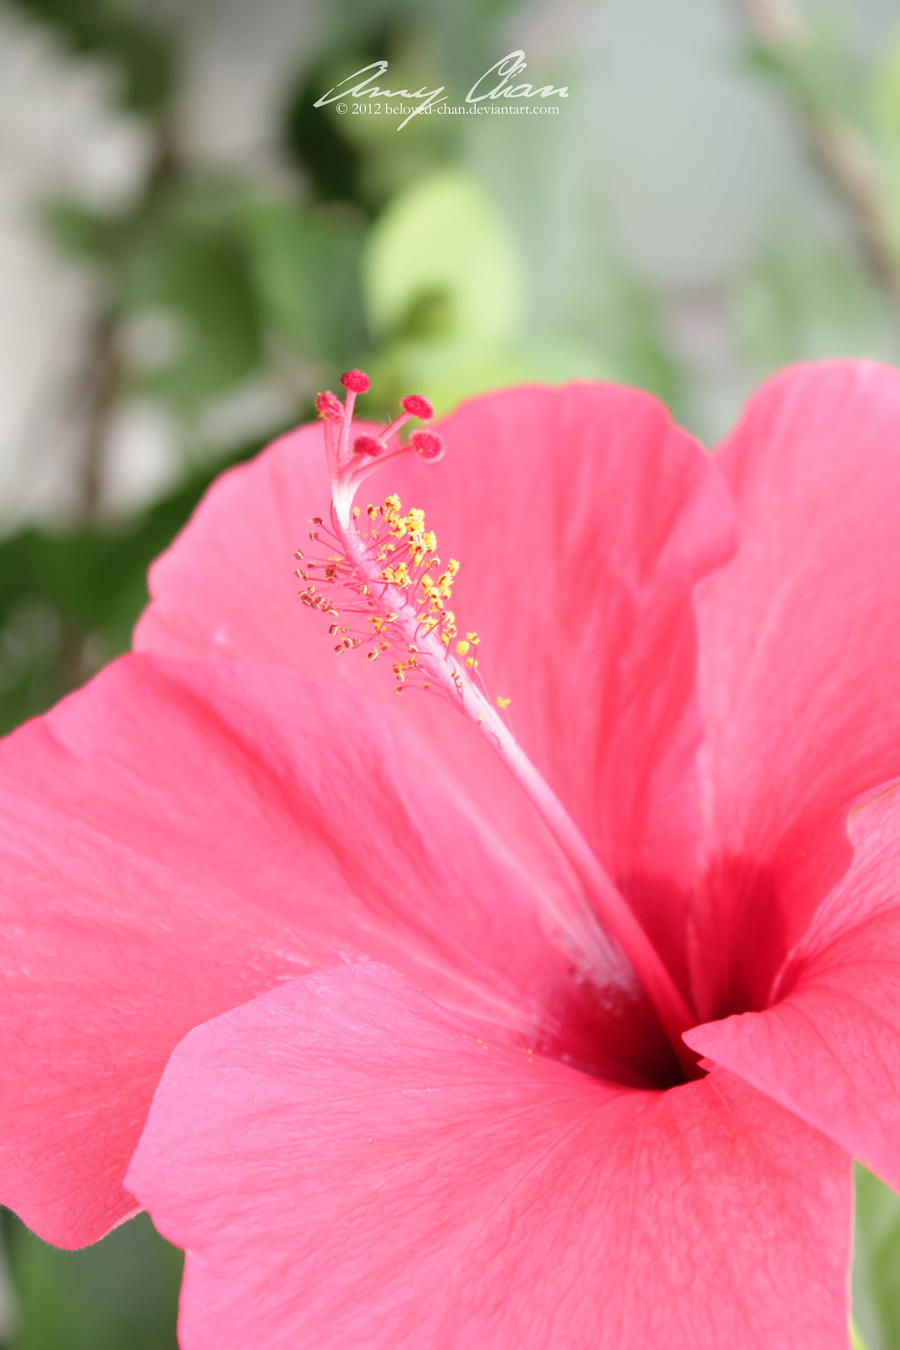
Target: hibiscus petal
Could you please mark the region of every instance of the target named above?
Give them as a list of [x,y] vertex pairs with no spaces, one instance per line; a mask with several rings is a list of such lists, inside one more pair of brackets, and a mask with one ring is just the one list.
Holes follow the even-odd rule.
[[604,1350],[728,1346],[730,1350],[846,1350],[846,1279],[850,1222],[850,1160],[822,1136],[724,1072],[664,1093],[622,1089],[476,1033],[379,967],[363,966],[298,979],[194,1031],[176,1050],[161,1081],[127,1180],[163,1233],[188,1251],[179,1330],[183,1350],[319,1347],[558,1347]]
[[[799,938],[822,897],[850,862],[843,817],[856,797],[900,773],[900,623],[895,580],[900,570],[900,453],[900,372],[870,362],[835,362],[794,368],[769,381],[750,402],[743,419],[716,457],[735,494],[742,540],[736,558],[703,589],[699,604],[702,704],[707,724],[714,858],[698,910],[698,984],[704,1018],[763,1005],[771,979],[787,949]],[[734,982],[737,969],[754,972],[739,990]]]
[[[446,1002],[555,1043],[563,1036],[590,1063],[620,1023],[573,974],[569,962],[548,942],[538,918],[545,882],[564,896],[566,880],[553,877],[549,847],[541,879],[531,877],[459,806],[438,778],[403,779],[382,715],[357,694],[307,682],[283,668],[131,657],[120,661],[48,715],[15,732],[0,748],[0,916],[5,934],[0,956],[4,1050],[0,1066],[0,1171],[3,1198],[41,1235],[63,1246],[91,1241],[135,1208],[119,1184],[159,1075],[172,1048],[192,1026],[305,969],[366,957],[389,960]],[[647,1033],[629,1012],[623,1046]]]
[[[609,385],[585,384],[559,389],[526,387],[468,402],[439,428],[448,452],[438,465],[400,459],[371,492],[397,491],[406,505],[423,505],[443,556],[462,561],[453,602],[461,630],[479,632],[481,669],[492,695],[511,696],[515,734],[557,791],[629,898],[672,967],[684,976],[684,909],[678,879],[690,875],[696,862],[701,830],[693,763],[701,732],[695,694],[694,583],[726,558],[734,544],[732,507],[720,476],[694,440],[674,426],[663,407],[645,394]],[[254,463],[234,471],[214,487],[183,534],[151,571],[152,604],[137,630],[135,644],[175,654],[256,656],[282,661],[314,674],[390,691],[390,675],[351,658],[336,662],[319,615],[301,612],[290,575],[291,551],[302,542],[308,517],[324,512],[328,499],[318,428],[305,428],[278,442]],[[499,769],[481,738],[433,699],[403,699],[391,711],[417,726],[430,757],[454,768],[459,782],[520,853],[528,835],[514,796],[498,790]]]
[[900,795],[895,791],[878,798],[851,817],[851,838],[856,849],[851,868],[829,896],[781,980],[790,993],[768,1010],[729,1018],[692,1029],[683,1037],[694,1049],[739,1075],[836,1141],[896,1188],[900,1188]]

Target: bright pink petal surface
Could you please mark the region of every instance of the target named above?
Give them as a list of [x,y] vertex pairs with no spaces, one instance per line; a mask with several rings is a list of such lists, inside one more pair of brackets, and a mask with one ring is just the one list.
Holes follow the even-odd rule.
[[[682,880],[696,863],[700,829],[693,756],[702,730],[695,701],[695,630],[691,587],[731,552],[733,519],[727,491],[710,460],[653,398],[615,386],[587,384],[560,389],[529,387],[473,400],[439,427],[448,451],[439,465],[401,459],[364,490],[362,503],[397,490],[405,505],[423,505],[443,556],[462,563],[452,602],[461,629],[479,632],[481,668],[492,695],[510,696],[514,731],[630,897],[675,970],[684,975]],[[284,437],[255,462],[227,474],[209,493],[191,523],[150,574],[153,603],[138,627],[136,645],[181,655],[262,657],[390,695],[391,675],[352,655],[336,660],[321,617],[301,610],[291,572],[293,548],[304,544],[309,516],[326,513],[328,498],[318,426]],[[429,757],[454,767],[461,785],[495,822],[518,854],[528,847],[526,823],[514,795],[501,791],[502,771],[478,736],[436,700],[411,694],[389,710],[419,729]]]
[[162,1232],[188,1252],[179,1331],[182,1350],[292,1350],[296,1347],[483,1347],[487,1350],[603,1350],[726,1347],[730,1350],[845,1350],[850,1191],[849,1159],[819,1134],[724,1072],[663,1094],[619,1088],[475,1032],[379,967],[364,966],[297,979],[189,1034],[167,1066],[127,1180]]
[[787,981],[790,991],[782,1001],[763,1012],[746,1014],[692,1029],[684,1037],[693,1048],[741,1076],[835,1140],[896,1188],[900,1188],[900,795],[895,791],[875,800],[851,817],[851,838],[856,850],[852,867],[827,899],[796,955]]
[[774,969],[802,933],[816,905],[850,861],[843,820],[855,797],[900,774],[900,619],[896,580],[900,570],[900,372],[868,362],[836,362],[790,369],[762,386],[717,458],[734,492],[741,524],[737,557],[704,587],[699,605],[702,705],[706,722],[712,849],[711,871],[697,911],[696,977],[704,1017],[763,1004]]
[[[64,1246],[94,1240],[135,1207],[119,1184],[160,1072],[173,1046],[194,1025],[305,969],[368,957],[391,961],[441,999],[593,1060],[613,1038],[589,993],[546,939],[538,917],[549,886],[565,896],[565,875],[555,876],[547,837],[543,875],[530,876],[458,807],[439,775],[405,781],[396,764],[400,755],[379,711],[354,693],[316,685],[283,668],[131,657],[121,660],[47,716],[15,732],[0,748],[0,846],[4,1049],[0,1065],[0,1194],[38,1233]],[[621,1041],[644,1036],[639,1011]]]

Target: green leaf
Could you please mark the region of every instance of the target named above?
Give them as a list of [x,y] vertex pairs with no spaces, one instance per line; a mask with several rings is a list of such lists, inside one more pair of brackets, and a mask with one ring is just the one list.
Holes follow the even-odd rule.
[[892,231],[895,248],[900,259],[900,27],[898,29],[873,73],[870,92],[872,121],[878,148],[880,153],[884,199]]
[[873,71],[870,90],[870,101],[875,125],[881,136],[900,146],[900,26],[889,41],[886,45],[883,52]]
[[239,462],[260,448],[257,441],[234,450],[225,460],[191,474],[177,490],[118,528],[82,528],[50,533],[29,528],[0,541],[0,733],[44,710],[106,662],[129,647],[132,629],[147,599],[146,574],[150,563],[169,545],[209,483],[228,464]]
[[366,340],[359,275],[364,223],[355,212],[339,209],[308,211],[288,201],[259,201],[248,203],[240,213],[242,233],[247,245],[250,271],[265,322],[287,337],[308,360],[330,366],[347,364],[349,352],[357,362],[361,359]]
[[518,332],[523,312],[523,281],[520,260],[505,222],[472,178],[459,171],[443,171],[424,178],[392,201],[370,230],[363,261],[363,290],[369,321],[376,335],[389,340],[413,337],[465,341],[470,349],[495,350],[509,342]]
[[855,1257],[853,1271],[853,1297],[854,1319],[858,1337],[867,1350],[895,1350],[900,1344],[900,1198],[864,1168],[857,1166],[855,1170],[856,1186],[856,1214]]
[[461,397],[527,378],[517,347],[522,329],[525,300],[521,260],[506,223],[473,179],[459,171],[442,171],[425,178],[396,197],[369,232],[362,260],[363,293],[369,325],[381,344],[372,366],[373,377],[389,402],[412,388],[423,388],[439,411],[445,410]]
[[791,362],[837,356],[878,358],[890,361],[898,359],[898,346],[892,313],[884,295],[875,288],[861,268],[843,253],[803,238],[782,235],[757,261],[735,288],[734,302],[738,331],[745,350],[762,373]]
[[766,77],[808,109],[845,120],[858,127],[865,126],[867,111],[866,83],[861,68],[853,56],[854,46],[847,16],[830,11],[823,14],[811,13],[805,17],[803,37],[791,49],[778,50],[756,42],[748,44],[746,55],[748,65]]
[[96,261],[106,261],[119,246],[123,227],[120,221],[108,218],[86,209],[76,203],[61,200],[47,203],[43,209],[43,221],[52,239],[60,250],[71,255]]
[[20,1307],[20,1329],[7,1350],[120,1350],[177,1350],[175,1334],[178,1287],[182,1263],[181,1254],[156,1234],[148,1218],[143,1215],[116,1230],[94,1246],[75,1252],[58,1250],[43,1243],[10,1216],[8,1222],[10,1264]]
[[182,346],[175,359],[140,378],[140,388],[163,397],[188,412],[259,370],[264,359],[260,317],[247,247],[236,225],[231,200],[210,195],[207,200],[173,192],[159,201],[134,230],[119,269],[119,300],[125,311],[163,310],[179,320]]

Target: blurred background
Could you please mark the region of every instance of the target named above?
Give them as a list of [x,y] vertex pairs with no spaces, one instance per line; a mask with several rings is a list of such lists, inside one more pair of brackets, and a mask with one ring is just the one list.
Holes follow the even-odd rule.
[[[125,647],[144,598],[146,566],[174,535],[213,476],[310,412],[312,395],[352,364],[374,375],[366,412],[386,411],[400,393],[421,389],[443,410],[465,394],[525,379],[611,378],[652,389],[708,444],[727,431],[752,385],[780,363],[831,354],[900,359],[900,28],[896,0],[695,0],[688,6],[665,0],[361,0],[344,6],[295,0],[0,0],[0,720],[4,731],[43,709]],[[0,1344],[18,1350],[169,1350],[174,1336],[180,1257],[140,1218],[82,1254],[53,1251],[4,1214],[0,1263]],[[570,88],[550,116],[420,116],[398,132],[398,118],[312,106],[330,87],[374,60],[389,59],[388,88],[446,85],[452,105],[502,56],[523,49],[531,82]],[[900,1346],[900,1205],[875,1179],[859,1173],[854,1302],[860,1343],[873,1350]]]

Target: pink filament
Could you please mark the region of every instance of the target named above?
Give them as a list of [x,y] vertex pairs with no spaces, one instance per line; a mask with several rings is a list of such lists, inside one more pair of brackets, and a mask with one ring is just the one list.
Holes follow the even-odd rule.
[[[696,1076],[696,1056],[682,1041],[682,1033],[697,1021],[646,932],[552,789],[520,748],[509,727],[455,655],[434,631],[422,632],[414,594],[384,581],[380,574],[383,567],[369,541],[361,536],[349,511],[358,485],[376,467],[412,450],[433,461],[443,454],[443,443],[436,433],[426,429],[413,432],[408,445],[387,451],[386,442],[413,416],[431,416],[431,404],[420,396],[407,396],[402,402],[404,412],[382,432],[380,440],[368,435],[357,437],[348,456],[355,396],[369,388],[368,376],[354,369],[340,377],[347,394],[341,413],[342,424],[336,457],[329,439],[327,420],[333,416],[332,395],[321,395],[316,404],[326,421],[326,440],[334,494],[333,528],[342,557],[323,573],[331,585],[348,587],[354,595],[348,612],[365,614],[378,610],[392,614],[391,644],[416,654],[416,669],[423,672],[429,684],[443,689],[488,739],[546,824],[585,890],[584,902],[575,916],[555,915],[575,947],[599,968],[604,959],[597,919],[620,944],[652,1004],[687,1076]],[[304,602],[333,615],[339,612],[323,594],[311,586]],[[337,651],[358,646],[363,639],[335,626],[340,641]]]

